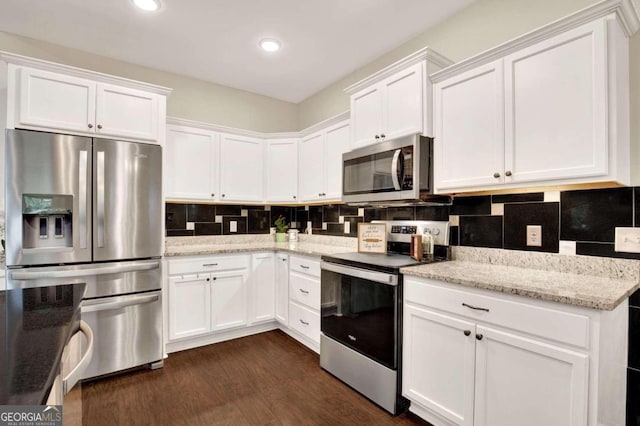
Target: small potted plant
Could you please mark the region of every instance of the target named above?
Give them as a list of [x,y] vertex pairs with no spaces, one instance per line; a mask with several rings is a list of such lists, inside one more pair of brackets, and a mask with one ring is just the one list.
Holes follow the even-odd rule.
[[286,221],[286,218],[282,215],[280,215],[275,221],[274,223],[276,228],[276,242],[285,242],[286,240],[286,233],[289,227]]

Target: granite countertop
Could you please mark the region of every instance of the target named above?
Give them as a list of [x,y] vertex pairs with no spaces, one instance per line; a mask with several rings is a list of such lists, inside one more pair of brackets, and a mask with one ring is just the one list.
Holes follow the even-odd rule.
[[84,284],[67,285],[0,291],[0,337],[4,343],[0,351],[0,405],[40,405],[45,403],[58,372],[63,350],[72,335],[79,327],[80,305],[85,288]]
[[315,242],[303,241],[292,243],[278,243],[271,241],[257,241],[253,242],[231,243],[198,243],[175,245],[167,245],[165,256],[169,257],[193,255],[202,255],[249,252],[264,251],[282,251],[297,254],[316,256],[348,252],[356,252],[356,248],[341,245],[325,244]]
[[494,253],[483,251],[493,249],[463,249],[455,248],[452,261],[402,268],[400,272],[405,275],[431,279],[478,288],[519,295],[566,304],[608,311],[613,310],[640,287],[640,261],[635,260],[604,258],[596,258],[588,256],[567,256],[528,252],[512,253],[507,250],[493,250]]

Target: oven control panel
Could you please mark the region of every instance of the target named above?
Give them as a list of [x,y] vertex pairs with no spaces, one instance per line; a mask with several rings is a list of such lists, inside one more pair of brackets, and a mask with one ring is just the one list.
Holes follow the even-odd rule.
[[408,221],[399,220],[395,221],[372,221],[372,223],[385,223],[387,226],[387,240],[390,242],[399,242],[410,243],[412,235],[417,235],[432,234],[435,245],[449,245],[449,231],[450,225],[448,221]]

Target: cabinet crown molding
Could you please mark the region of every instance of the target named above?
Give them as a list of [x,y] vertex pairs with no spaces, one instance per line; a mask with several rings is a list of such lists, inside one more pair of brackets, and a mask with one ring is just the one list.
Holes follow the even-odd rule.
[[453,76],[504,57],[515,52],[562,33],[601,18],[611,15],[619,22],[625,34],[629,37],[636,33],[640,28],[640,15],[632,0],[603,0],[569,15],[487,50],[456,63],[430,75],[431,82],[437,83]]
[[76,77],[83,78],[98,82],[112,84],[157,94],[167,96],[171,93],[172,89],[167,87],[147,83],[97,72],[62,64],[20,55],[4,51],[0,51],[0,59],[10,64],[18,66],[24,66],[63,74]]
[[332,125],[337,124],[349,119],[350,113],[346,111],[322,121],[297,132],[278,132],[274,133],[260,132],[230,127],[208,123],[173,117],[167,117],[167,124],[180,126],[191,127],[216,132],[266,139],[295,138],[300,138],[316,132]]
[[412,65],[425,60],[432,64],[436,65],[437,67],[442,68],[452,65],[453,61],[438,53],[428,47],[425,47],[405,57],[367,77],[345,88],[344,91],[350,95],[354,94],[362,89],[378,82]]

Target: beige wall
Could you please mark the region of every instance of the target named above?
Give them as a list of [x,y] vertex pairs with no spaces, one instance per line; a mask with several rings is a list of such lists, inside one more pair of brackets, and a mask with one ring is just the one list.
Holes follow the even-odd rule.
[[478,0],[469,6],[446,20],[422,33],[390,52],[348,75],[300,103],[298,113],[298,128],[303,128],[349,109],[349,98],[342,89],[423,47],[428,46],[456,62],[483,51],[592,4],[598,0]]
[[297,131],[297,108],[295,104],[248,92],[127,63],[88,53],[23,37],[0,31],[0,50],[60,63],[159,85],[170,87],[174,90],[168,98],[167,111],[169,116],[182,118],[261,132]]

